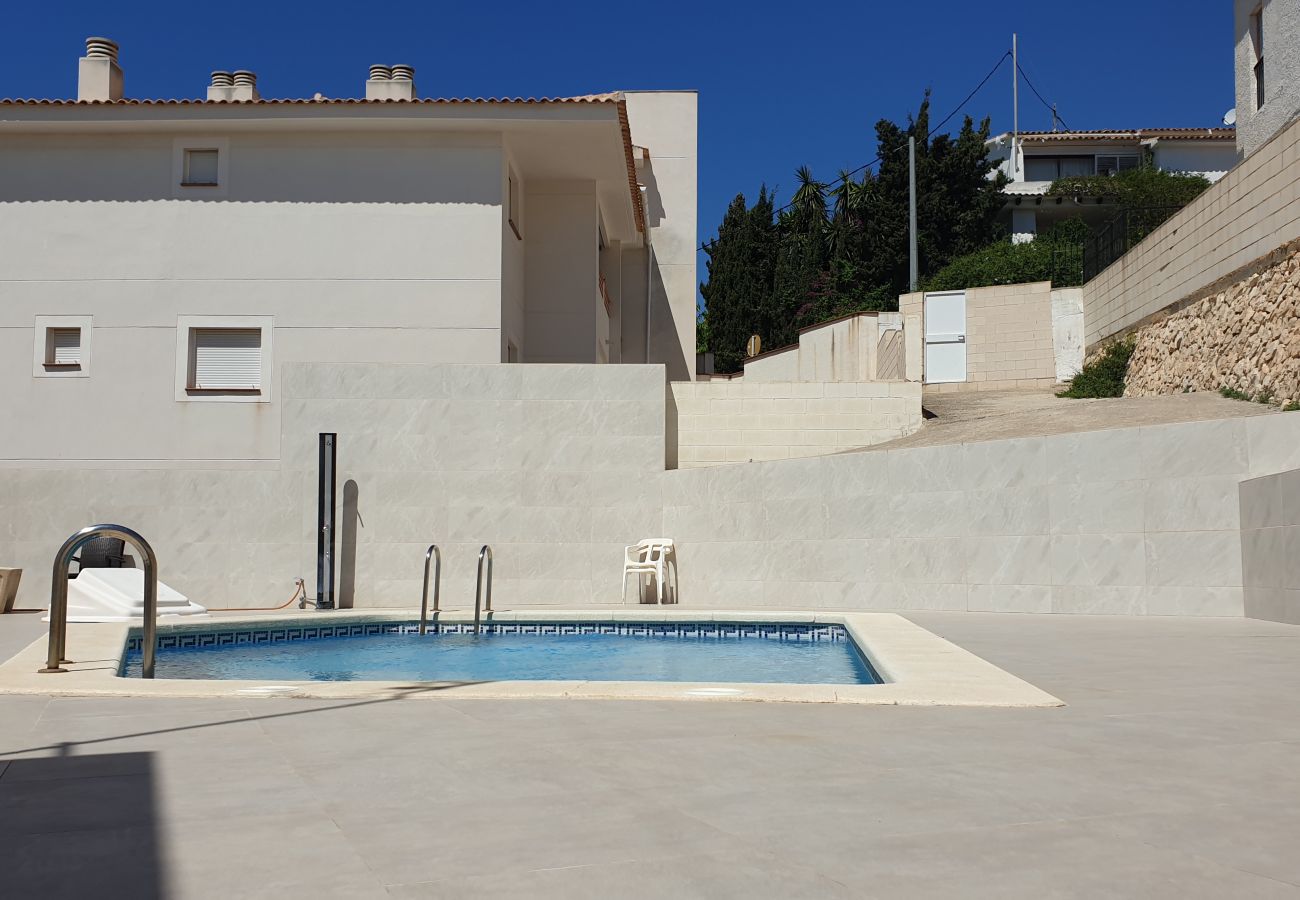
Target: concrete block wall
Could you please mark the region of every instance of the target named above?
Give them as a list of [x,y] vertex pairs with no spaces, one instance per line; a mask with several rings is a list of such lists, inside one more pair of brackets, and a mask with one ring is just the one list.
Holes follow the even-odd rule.
[[1276,415],[969,444],[877,451],[666,473],[664,484],[664,531],[678,541],[683,603],[698,607],[921,609],[1060,613],[1241,616],[1244,608],[1238,483],[1248,478],[1300,467],[1300,414]]
[[909,434],[921,426],[921,385],[913,382],[788,382],[702,381],[670,383],[669,387],[676,412],[676,461],[679,468],[816,456],[877,444]]
[[1055,365],[1053,345],[1051,282],[1030,283],[967,289],[967,362],[968,382],[978,385],[985,382],[1055,382]]
[[1240,486],[1241,541],[1244,587],[1244,610],[1245,616],[1300,625],[1300,470],[1292,470],[1243,482]]
[[[1053,384],[1056,380],[1056,356],[1054,336],[1052,287],[1050,281],[966,289],[966,322],[967,378],[966,382],[929,385],[927,391],[949,392],[1027,387]],[[916,292],[900,296],[900,310],[904,315],[918,317],[924,328],[924,292]]]
[[1282,129],[1187,206],[1084,286],[1084,307],[1087,344],[1090,348],[1106,338],[1129,330],[1165,310],[1201,298],[1251,274],[1253,266],[1275,249],[1300,236],[1300,119]]

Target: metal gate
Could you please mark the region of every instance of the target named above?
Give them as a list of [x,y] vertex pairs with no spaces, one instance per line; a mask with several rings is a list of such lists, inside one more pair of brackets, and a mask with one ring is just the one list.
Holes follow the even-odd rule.
[[966,323],[966,299],[964,291],[925,293],[924,304],[925,357],[924,383],[942,383],[965,382],[967,378]]

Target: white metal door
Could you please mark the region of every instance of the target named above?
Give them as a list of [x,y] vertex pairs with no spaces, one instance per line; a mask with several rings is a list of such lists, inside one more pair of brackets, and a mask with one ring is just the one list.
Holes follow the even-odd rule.
[[924,298],[925,348],[925,366],[924,379],[926,383],[942,383],[963,382],[967,380],[966,327],[966,300],[964,291],[927,293]]

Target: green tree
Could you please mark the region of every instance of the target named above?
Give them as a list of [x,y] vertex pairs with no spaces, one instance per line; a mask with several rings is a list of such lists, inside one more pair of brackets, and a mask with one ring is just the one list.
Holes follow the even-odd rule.
[[716,370],[723,373],[738,371],[744,358],[745,345],[751,335],[758,333],[765,338],[763,319],[771,305],[776,252],[778,241],[772,196],[763,185],[754,206],[748,206],[742,193],[730,204],[716,239],[706,246],[708,281],[700,286],[705,305],[703,327],[707,335],[707,349],[714,353]]

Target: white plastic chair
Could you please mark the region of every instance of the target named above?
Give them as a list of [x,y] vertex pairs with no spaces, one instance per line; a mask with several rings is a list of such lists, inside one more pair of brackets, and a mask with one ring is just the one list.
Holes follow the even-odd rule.
[[623,603],[627,601],[627,584],[629,575],[636,575],[638,580],[638,596],[642,595],[642,578],[651,577],[655,579],[657,603],[664,604],[667,579],[671,578],[668,595],[676,600],[677,574],[674,542],[670,539],[644,539],[634,546],[625,547],[625,556],[623,578]]

